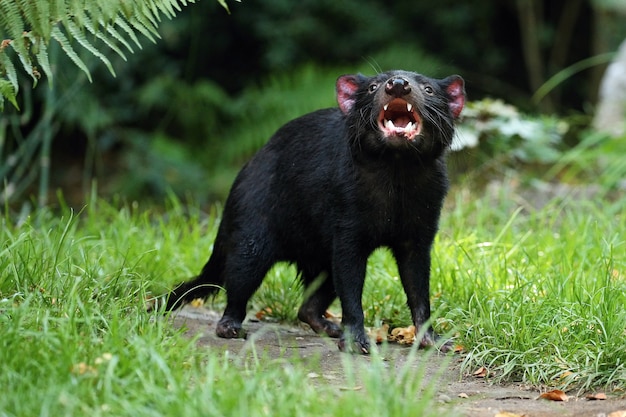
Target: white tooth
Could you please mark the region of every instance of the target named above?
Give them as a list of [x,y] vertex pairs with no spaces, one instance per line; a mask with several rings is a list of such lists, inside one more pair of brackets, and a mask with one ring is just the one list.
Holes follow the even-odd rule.
[[407,111],[410,112],[411,112],[413,106],[411,105],[413,104],[407,103]]
[[394,129],[395,127],[395,126],[392,120],[388,120],[387,119],[386,124],[387,129]]
[[415,125],[411,122],[409,122],[405,127],[405,131],[408,131],[406,132],[413,130],[414,126]]
[[388,108],[388,104],[385,104],[383,108],[384,108],[385,112]]

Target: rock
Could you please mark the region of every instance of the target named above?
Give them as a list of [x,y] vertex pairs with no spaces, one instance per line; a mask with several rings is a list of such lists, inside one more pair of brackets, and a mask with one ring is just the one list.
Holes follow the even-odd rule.
[[613,136],[618,137],[626,135],[626,39],[621,44],[617,54],[612,63],[608,66],[601,83],[599,93],[599,99],[595,116],[593,121],[593,125],[597,130],[608,133]]

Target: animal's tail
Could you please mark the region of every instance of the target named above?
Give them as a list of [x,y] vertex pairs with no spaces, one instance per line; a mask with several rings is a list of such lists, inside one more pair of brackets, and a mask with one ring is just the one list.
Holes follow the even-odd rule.
[[194,279],[190,281],[181,283],[168,295],[166,307],[167,312],[181,307],[185,304],[196,299],[200,298],[204,299],[218,291],[222,285],[220,262],[216,256],[212,256],[208,263],[204,267],[199,275]]

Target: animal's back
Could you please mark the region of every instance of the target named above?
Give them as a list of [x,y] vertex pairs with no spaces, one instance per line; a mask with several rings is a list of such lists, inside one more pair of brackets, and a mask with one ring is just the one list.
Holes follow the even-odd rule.
[[343,115],[338,109],[324,109],[297,118],[280,128],[267,143],[245,166],[237,177],[225,206],[223,222],[225,226],[220,232],[227,240],[238,240],[243,234],[249,238],[254,235],[263,240],[275,242],[277,246],[273,248],[276,260],[299,262],[314,262],[317,257],[319,263],[327,263],[331,260],[328,248],[333,226],[332,205],[337,193],[335,177],[343,175],[337,171],[350,170],[349,144],[347,143]]

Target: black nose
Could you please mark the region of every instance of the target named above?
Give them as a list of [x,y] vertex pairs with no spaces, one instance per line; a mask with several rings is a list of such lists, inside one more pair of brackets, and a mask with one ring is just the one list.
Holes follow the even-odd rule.
[[392,78],[387,81],[385,89],[386,93],[398,97],[411,93],[411,88],[409,84],[409,81],[405,79],[400,77],[395,77],[397,78]]

